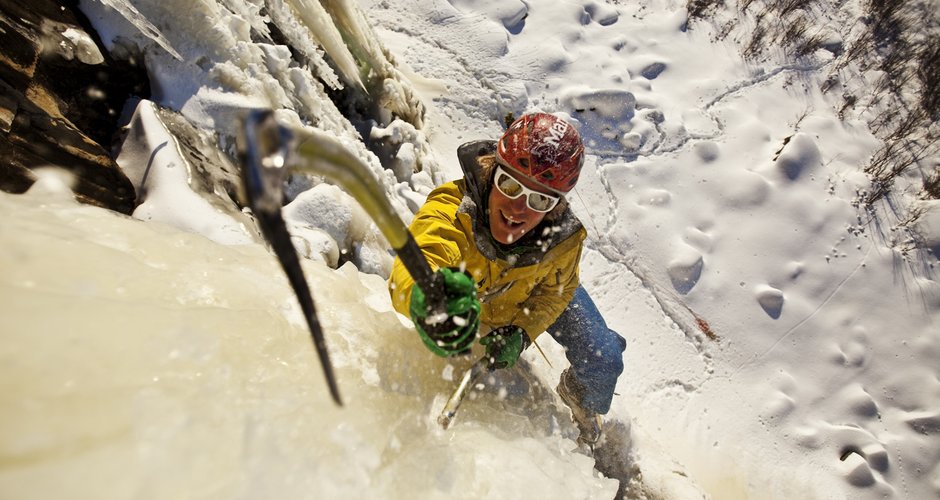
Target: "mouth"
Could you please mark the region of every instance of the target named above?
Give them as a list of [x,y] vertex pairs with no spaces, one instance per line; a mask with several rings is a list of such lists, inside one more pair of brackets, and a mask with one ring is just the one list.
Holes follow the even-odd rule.
[[507,216],[504,212],[500,211],[500,215],[503,222],[509,227],[514,229],[524,224],[524,221],[519,220],[511,216]]

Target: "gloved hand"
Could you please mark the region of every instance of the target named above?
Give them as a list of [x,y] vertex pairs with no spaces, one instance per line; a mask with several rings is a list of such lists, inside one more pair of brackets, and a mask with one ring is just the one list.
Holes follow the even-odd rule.
[[494,369],[511,368],[518,360],[522,352],[531,342],[527,334],[524,329],[511,325],[507,325],[494,330],[480,340],[480,343],[486,347],[486,356],[489,360],[489,368]]
[[[468,351],[476,337],[479,326],[480,304],[476,294],[476,284],[469,275],[455,269],[443,268],[437,271],[443,283],[444,297],[429,296],[417,284],[413,287],[409,309],[410,315],[425,345],[434,353],[445,358]],[[446,303],[446,313],[434,315],[431,309],[437,304]]]

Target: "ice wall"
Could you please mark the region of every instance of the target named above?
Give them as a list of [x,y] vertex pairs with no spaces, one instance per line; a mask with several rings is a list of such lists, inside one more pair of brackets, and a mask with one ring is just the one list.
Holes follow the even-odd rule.
[[274,259],[260,245],[225,246],[157,222],[146,223],[69,201],[68,190],[41,191],[49,183],[41,182],[28,195],[0,195],[0,212],[18,216],[0,221],[0,359],[0,497],[21,499],[202,498],[480,498],[497,491],[500,497],[612,498],[617,482],[595,475],[591,458],[575,453],[566,416],[546,399],[541,386],[503,383],[466,404],[465,421],[444,432],[433,422],[461,367],[429,355],[415,334],[393,314],[383,279],[345,267],[335,270],[307,260],[305,270],[317,302],[346,406],[340,409],[331,402],[297,304]]

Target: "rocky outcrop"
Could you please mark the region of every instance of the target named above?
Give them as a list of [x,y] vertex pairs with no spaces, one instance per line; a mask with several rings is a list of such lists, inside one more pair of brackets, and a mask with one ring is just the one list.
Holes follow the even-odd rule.
[[136,197],[133,187],[111,156],[111,144],[123,105],[131,95],[149,97],[149,86],[145,69],[132,57],[127,60],[114,60],[102,47],[73,1],[33,0],[27,3],[11,0],[0,0],[0,190],[16,193],[24,192],[34,183],[36,169],[48,166],[56,166],[71,172],[74,178],[73,190],[80,201],[129,214],[134,210]]

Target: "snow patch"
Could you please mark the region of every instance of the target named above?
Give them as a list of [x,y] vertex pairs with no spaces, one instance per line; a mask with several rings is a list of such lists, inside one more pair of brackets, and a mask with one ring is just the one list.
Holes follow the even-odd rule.
[[133,213],[134,218],[165,223],[186,231],[197,233],[222,244],[246,244],[254,241],[245,224],[222,212],[194,190],[191,183],[194,175],[191,164],[180,153],[180,147],[176,137],[170,134],[151,101],[141,100],[131,120],[128,132],[116,161],[131,181],[137,191],[139,204]]
[[667,265],[667,271],[673,286],[675,290],[682,294],[688,294],[697,284],[701,276],[704,265],[704,260],[702,254],[690,247],[685,245],[680,245]]
[[775,169],[790,181],[795,181],[806,173],[813,171],[821,165],[821,158],[820,151],[814,139],[805,133],[798,133],[790,137],[775,160]]
[[784,303],[784,293],[780,290],[769,285],[764,284],[756,286],[754,293],[757,301],[766,314],[774,319],[780,318]]

